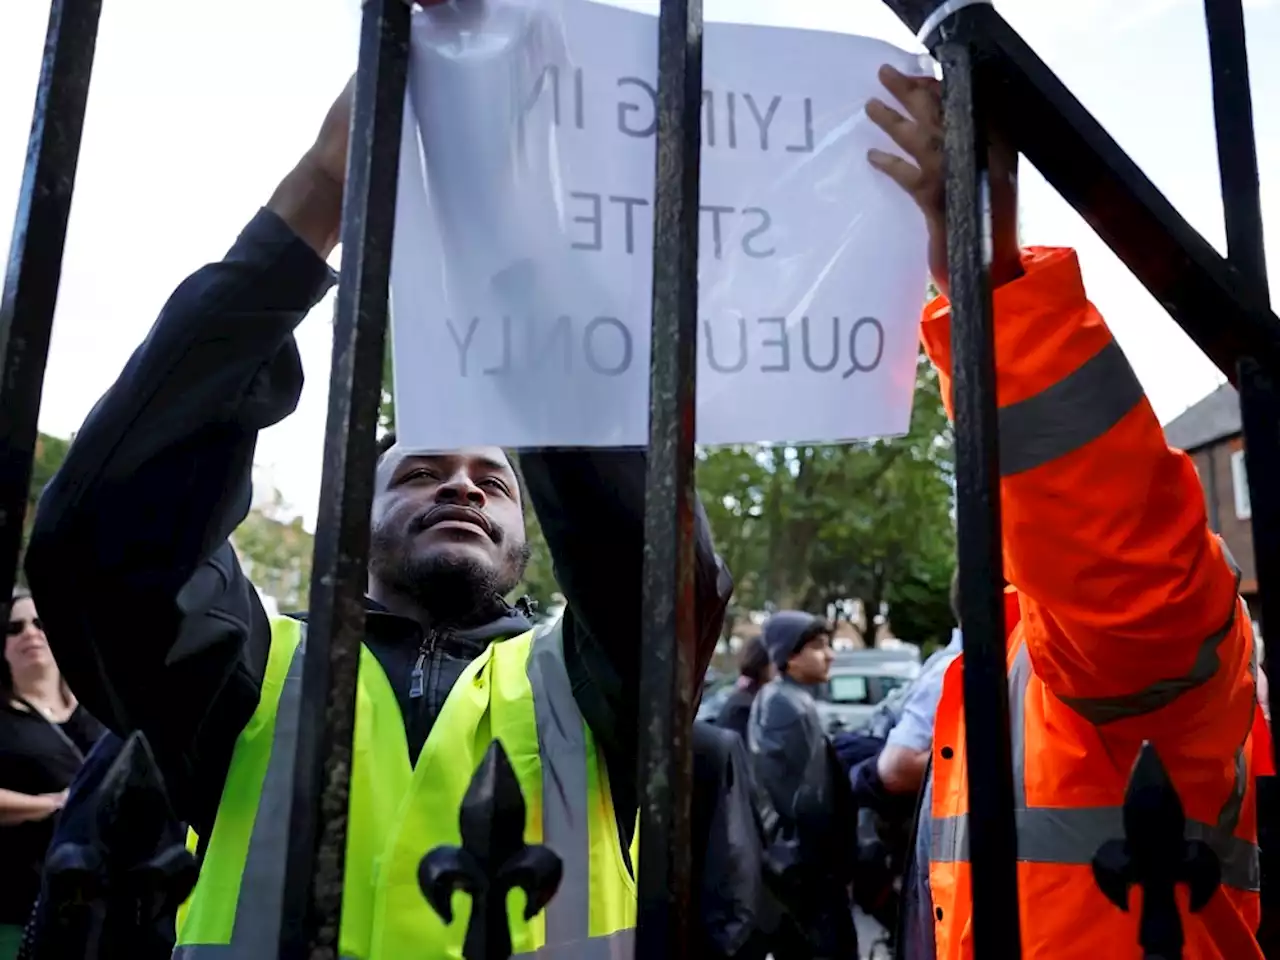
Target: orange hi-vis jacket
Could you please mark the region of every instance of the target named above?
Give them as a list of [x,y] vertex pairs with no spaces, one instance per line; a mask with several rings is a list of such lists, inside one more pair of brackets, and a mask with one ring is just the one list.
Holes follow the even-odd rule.
[[[1005,576],[1018,590],[1021,620],[1009,639],[1009,673],[1023,957],[1027,960],[1137,959],[1140,890],[1131,890],[1128,913],[1109,902],[1094,882],[1090,861],[1102,842],[1123,836],[1121,809],[1130,771],[1143,740],[1150,740],[1167,768],[1186,811],[1188,837],[1207,841],[1221,860],[1223,884],[1203,912],[1189,914],[1186,889],[1179,890],[1187,960],[1262,958],[1253,936],[1259,922],[1258,869],[1251,749],[1255,702],[1252,631],[1239,599],[1233,563],[1207,525],[1203,494],[1190,458],[1170,448],[1139,383],[1099,313],[1086,299],[1076,255],[1070,250],[1036,248],[1023,253],[1024,276],[994,292]],[[973,958],[961,658],[948,670],[936,717],[932,762],[929,856],[934,942],[938,960]],[[940,373],[944,398],[950,410],[950,305],[939,299],[926,308],[921,339]]]
[[1255,777],[1274,776],[1276,772],[1273,753],[1274,749],[1268,720],[1259,705],[1255,710],[1253,729],[1253,746],[1252,751],[1254,766],[1253,773]]

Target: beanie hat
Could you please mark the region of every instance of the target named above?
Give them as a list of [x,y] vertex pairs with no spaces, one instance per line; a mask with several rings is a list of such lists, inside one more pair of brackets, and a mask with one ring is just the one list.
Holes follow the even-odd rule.
[[763,627],[762,638],[772,663],[781,669],[802,646],[818,634],[831,632],[831,626],[825,620],[801,611],[780,611],[769,618]]

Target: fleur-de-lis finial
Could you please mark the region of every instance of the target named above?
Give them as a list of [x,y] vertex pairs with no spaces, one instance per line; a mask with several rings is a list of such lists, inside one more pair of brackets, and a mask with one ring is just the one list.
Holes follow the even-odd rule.
[[548,904],[558,889],[562,874],[562,860],[548,848],[523,842],[527,808],[514,772],[500,741],[493,740],[470,783],[460,810],[461,847],[439,847],[428,852],[419,865],[419,882],[426,899],[447,924],[453,921],[451,898],[456,889],[470,894],[472,907],[463,948],[465,960],[508,960],[512,947],[507,911],[507,892],[519,886],[527,896],[525,919],[531,919]]
[[1128,888],[1139,885],[1143,892],[1138,938],[1147,960],[1181,960],[1184,937],[1175,896],[1176,885],[1184,883],[1189,887],[1191,911],[1197,912],[1206,905],[1220,883],[1220,865],[1215,852],[1203,841],[1186,839],[1184,810],[1176,791],[1152,744],[1144,742],[1132,771],[1123,806],[1124,838],[1107,841],[1095,854],[1092,864],[1096,882],[1110,901],[1123,910],[1128,910]]
[[126,957],[147,960],[169,957],[173,946],[173,916],[193,888],[198,874],[197,862],[183,844],[182,830],[173,813],[164,782],[145,737],[136,731],[122,744],[95,786],[90,779],[80,786],[89,792],[83,806],[71,813],[73,837],[53,846],[46,860],[41,909],[28,932],[21,956],[26,960],[79,956]]

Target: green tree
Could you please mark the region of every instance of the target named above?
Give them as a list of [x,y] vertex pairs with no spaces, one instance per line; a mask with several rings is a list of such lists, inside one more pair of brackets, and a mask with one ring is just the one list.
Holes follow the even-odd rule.
[[[303,528],[301,517],[292,515],[279,492],[274,490],[269,502],[252,510],[231,537],[250,579],[267,594],[274,597],[283,610],[302,610],[307,604],[314,537]],[[70,446],[70,440],[39,433],[34,457],[25,520],[25,531],[29,534],[40,495],[65,458]]]
[[512,598],[526,596],[537,603],[541,613],[546,613],[560,590],[554,574],[551,554],[534,510],[526,504],[525,515],[526,541],[530,549],[530,558],[522,581],[513,592]]
[[307,609],[315,537],[303,527],[302,519],[287,507],[280,492],[273,490],[267,503],[254,507],[233,533],[231,539],[247,576],[265,594],[273,598],[281,611],[299,611]]
[[29,524],[33,517],[40,494],[64,461],[70,446],[70,440],[38,433],[29,491],[26,517]]
[[724,630],[727,637],[738,618],[761,606],[770,589],[769,576],[770,519],[774,516],[779,484],[772,483],[772,460],[759,448],[752,445],[697,449],[697,483],[717,550],[734,577],[735,585],[725,619]]
[[954,549],[952,514],[953,471],[951,430],[942,406],[936,372],[922,355],[919,360],[911,429],[905,437],[831,445],[754,445],[699,452],[699,486],[719,547],[737,581],[736,607],[758,610],[769,603],[815,610],[849,599],[861,599],[872,615],[886,606],[899,636],[921,641],[942,635],[950,624],[945,604]]
[[34,454],[23,523],[22,543],[18,566],[17,577],[20,583],[24,581],[23,565],[23,557],[33,524],[39,499],[45,487],[64,461],[70,445],[70,440],[38,432]]

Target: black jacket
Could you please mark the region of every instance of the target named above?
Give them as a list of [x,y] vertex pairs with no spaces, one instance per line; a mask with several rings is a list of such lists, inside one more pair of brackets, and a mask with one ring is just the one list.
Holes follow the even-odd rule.
[[722,706],[716,720],[716,726],[736,732],[746,743],[748,723],[752,705],[760,689],[739,686],[734,689]]
[[762,687],[752,705],[749,718],[747,741],[757,779],[768,792],[777,811],[784,819],[793,820],[796,796],[802,785],[813,758],[825,751],[827,742],[820,723],[816,703],[809,689],[783,674]]
[[[291,413],[299,400],[303,374],[293,331],[334,282],[328,266],[272,212],[261,211],[222,261],[195,272],[173,294],[146,340],[86,421],[39,505],[27,558],[27,575],[63,673],[84,704],[118,733],[142,729],[152,745],[180,817],[207,833],[217,806],[235,739],[256,706],[269,643],[268,619],[226,540],[250,507],[252,461],[257,433]],[[604,752],[622,834],[628,839],[634,822],[645,458],[643,451],[546,451],[521,457],[527,496],[538,513],[568,605],[564,626],[567,664],[579,706]],[[492,637],[515,633],[524,626],[506,614],[482,632],[438,638],[429,664],[429,693],[405,713],[411,744],[423,740],[460,669]],[[719,632],[732,581],[712,550],[704,516],[698,515],[697,615],[701,633],[699,669],[705,669]],[[366,641],[403,697],[422,637],[416,624],[374,609]]]

